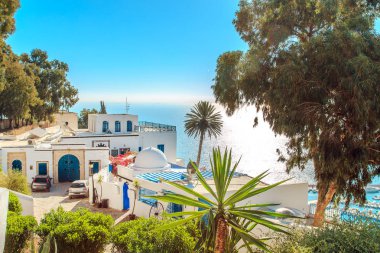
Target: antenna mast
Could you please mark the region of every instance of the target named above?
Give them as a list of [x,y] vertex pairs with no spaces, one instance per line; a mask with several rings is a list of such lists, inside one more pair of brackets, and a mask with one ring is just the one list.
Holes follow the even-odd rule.
[[126,114],[128,114],[129,113],[130,105],[128,102],[127,98],[126,96],[125,106]]

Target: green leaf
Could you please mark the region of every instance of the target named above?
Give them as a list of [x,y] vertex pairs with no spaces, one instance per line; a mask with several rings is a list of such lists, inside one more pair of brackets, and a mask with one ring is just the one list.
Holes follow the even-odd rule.
[[156,229],[157,231],[160,230],[164,230],[177,227],[178,226],[186,223],[190,221],[201,217],[204,214],[200,214],[198,215],[193,215],[183,219],[181,219],[171,222]]
[[203,214],[203,215],[207,214],[209,210],[204,210],[200,211],[188,211],[178,212],[170,213],[166,213],[165,216],[170,217],[176,217],[190,215],[199,215]]

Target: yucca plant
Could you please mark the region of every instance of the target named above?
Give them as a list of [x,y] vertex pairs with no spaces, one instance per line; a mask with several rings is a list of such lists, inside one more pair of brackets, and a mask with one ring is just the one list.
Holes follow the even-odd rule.
[[249,252],[253,252],[251,246],[255,246],[264,250],[269,250],[264,238],[258,238],[251,232],[254,227],[259,224],[277,232],[287,233],[284,226],[270,221],[265,217],[274,217],[287,218],[291,216],[273,212],[256,210],[258,208],[272,206],[277,204],[255,204],[242,206],[238,203],[243,203],[251,197],[256,196],[273,188],[288,180],[282,181],[274,184],[258,187],[262,179],[268,175],[267,171],[253,178],[247,183],[228,197],[226,195],[239,163],[239,161],[232,166],[232,159],[231,150],[225,150],[223,155],[218,147],[217,149],[213,149],[213,155],[210,162],[213,175],[214,187],[210,186],[199,170],[198,166],[193,164],[199,181],[205,189],[212,197],[210,198],[176,182],[164,181],[190,195],[191,197],[180,194],[170,193],[163,196],[146,196],[156,200],[189,206],[192,206],[199,209],[194,211],[186,211],[168,214],[169,217],[184,217],[160,229],[167,229],[192,220],[208,217],[205,236],[201,240],[200,246],[206,251],[212,250],[219,253],[226,252],[235,247],[231,243],[235,244],[241,239]]

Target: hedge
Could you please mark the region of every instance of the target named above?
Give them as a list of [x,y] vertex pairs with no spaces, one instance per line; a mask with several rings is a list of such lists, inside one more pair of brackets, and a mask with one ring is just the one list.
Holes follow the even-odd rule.
[[9,210],[7,220],[7,226],[5,246],[4,253],[18,253],[23,252],[23,250],[26,246],[32,234],[35,227],[36,227],[37,223],[34,217],[30,216],[22,216],[14,212],[10,211]]
[[79,252],[94,253],[102,252],[109,241],[111,233],[111,227],[114,222],[111,216],[100,213],[93,213],[85,209],[80,209],[74,212],[65,212],[61,206],[57,210],[53,210],[46,214],[35,231],[41,238],[43,243],[49,235],[56,240],[58,251],[61,253],[75,253]]
[[125,253],[137,253],[160,252],[181,253],[192,252],[199,237],[199,231],[197,231],[195,224],[187,226],[182,225],[172,229],[166,230],[155,230],[170,221],[161,221],[154,218],[147,219],[141,218],[139,219],[122,223],[116,226],[112,233],[111,241],[113,244],[115,251]]

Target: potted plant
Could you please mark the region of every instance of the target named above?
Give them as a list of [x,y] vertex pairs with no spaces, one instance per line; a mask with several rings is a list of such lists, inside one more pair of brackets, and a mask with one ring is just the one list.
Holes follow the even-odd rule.
[[102,206],[102,183],[104,178],[102,174],[98,174],[97,183],[100,184],[100,196],[97,203],[96,203],[98,208],[101,208]]
[[130,189],[134,192],[134,202],[131,214],[130,213],[127,217],[127,220],[134,220],[136,219],[136,215],[134,213],[136,204],[137,196],[137,192],[140,186],[138,180],[135,179],[132,184],[133,188],[134,189]]

